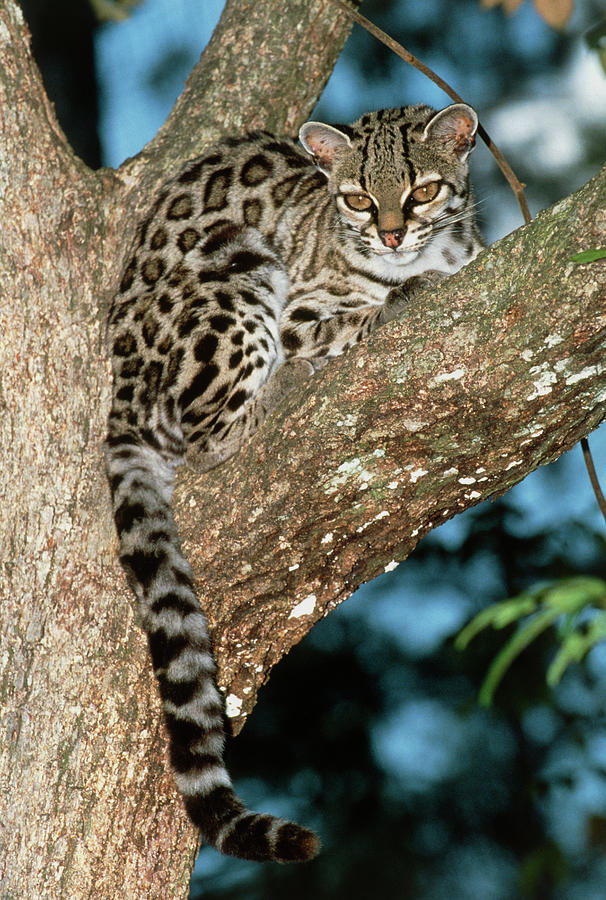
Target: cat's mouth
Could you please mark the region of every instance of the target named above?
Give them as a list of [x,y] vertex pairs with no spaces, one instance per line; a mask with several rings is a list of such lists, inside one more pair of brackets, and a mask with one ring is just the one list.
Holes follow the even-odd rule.
[[403,247],[391,248],[379,247],[381,248],[372,248],[372,252],[376,255],[381,256],[385,261],[394,265],[407,265],[414,261],[419,254],[421,248],[416,248],[412,249]]

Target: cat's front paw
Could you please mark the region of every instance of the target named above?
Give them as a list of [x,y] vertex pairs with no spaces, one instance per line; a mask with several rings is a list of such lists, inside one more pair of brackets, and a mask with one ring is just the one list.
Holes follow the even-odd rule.
[[400,316],[414,297],[424,291],[436,286],[447,277],[446,273],[435,270],[429,270],[424,273],[410,278],[390,291],[385,302],[380,315],[382,325]]
[[276,369],[264,387],[263,403],[268,412],[277,406],[290,392],[314,373],[314,368],[311,362],[307,359],[295,357],[287,360]]
[[441,271],[431,269],[423,273],[408,280],[407,284],[414,283],[412,289],[415,294],[432,287],[436,286],[449,276],[448,273]]

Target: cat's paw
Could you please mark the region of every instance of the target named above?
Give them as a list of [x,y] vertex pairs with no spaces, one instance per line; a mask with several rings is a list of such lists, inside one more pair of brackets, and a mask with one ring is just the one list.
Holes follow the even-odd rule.
[[287,360],[278,367],[260,391],[257,400],[257,418],[258,424],[274,409],[278,406],[289,393],[314,373],[314,366],[306,359],[296,357]]
[[414,297],[424,291],[436,286],[447,277],[446,273],[435,270],[429,270],[424,273],[410,278],[390,291],[382,308],[380,316],[381,325],[391,321],[401,315]]
[[315,370],[312,364],[309,360],[299,356],[295,356],[289,359],[277,368],[272,377],[290,391],[302,381],[306,381],[313,374]]
[[406,282],[404,286],[408,286],[412,296],[432,287],[439,285],[445,278],[449,277],[447,273],[437,270],[429,270],[421,274],[413,277]]

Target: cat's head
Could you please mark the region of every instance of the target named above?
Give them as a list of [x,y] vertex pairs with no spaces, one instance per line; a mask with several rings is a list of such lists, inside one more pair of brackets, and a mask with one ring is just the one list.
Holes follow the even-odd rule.
[[418,255],[436,233],[459,220],[468,197],[468,156],[474,144],[478,121],[475,111],[466,104],[456,103],[438,112],[426,105],[383,110],[366,114],[350,126],[335,127],[317,122],[309,122],[302,126],[299,135],[301,143],[316,165],[326,176],[340,216],[349,233],[356,235],[362,247],[396,265],[407,264]]

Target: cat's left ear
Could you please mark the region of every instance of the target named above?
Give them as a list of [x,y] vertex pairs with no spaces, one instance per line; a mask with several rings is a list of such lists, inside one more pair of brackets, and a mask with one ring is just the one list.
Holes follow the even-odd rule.
[[478,126],[478,117],[474,110],[466,104],[457,103],[447,107],[435,114],[425,127],[424,140],[430,137],[443,143],[447,149],[452,150],[460,159],[465,159],[474,147],[476,133]]
[[312,156],[314,163],[324,174],[329,175],[336,156],[342,148],[351,147],[351,142],[348,136],[334,127],[320,122],[311,121],[304,124],[299,131],[299,139],[305,150]]

